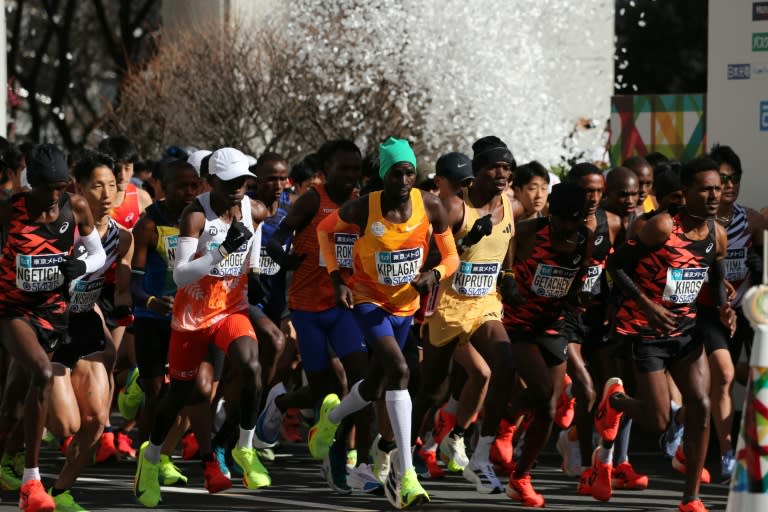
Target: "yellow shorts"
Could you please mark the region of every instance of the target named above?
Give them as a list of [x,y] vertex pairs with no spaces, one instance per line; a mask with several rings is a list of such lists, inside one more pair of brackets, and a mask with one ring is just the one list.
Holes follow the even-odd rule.
[[429,343],[436,347],[444,346],[457,337],[460,343],[468,342],[477,329],[487,322],[492,321],[501,321],[503,309],[499,294],[494,293],[481,297],[465,297],[449,292],[444,292],[433,315],[428,318],[426,323],[428,327]]

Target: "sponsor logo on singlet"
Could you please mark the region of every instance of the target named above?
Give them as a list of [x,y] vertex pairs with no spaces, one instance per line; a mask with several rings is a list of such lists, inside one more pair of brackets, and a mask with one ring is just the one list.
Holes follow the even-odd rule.
[[376,265],[379,283],[390,286],[397,286],[409,283],[417,276],[422,265],[422,252],[421,248],[414,248],[395,251],[385,251],[375,253]]
[[538,296],[548,298],[561,298],[567,295],[578,269],[574,268],[568,268],[544,264],[539,264],[531,284],[531,290]]
[[700,290],[707,277],[708,268],[668,268],[665,286],[662,297],[663,300],[669,302],[677,304],[689,304],[695,301]]
[[454,275],[452,287],[455,292],[460,295],[472,297],[479,297],[487,295],[493,290],[495,290],[500,264],[495,262],[460,262],[459,267]]
[[64,281],[64,276],[60,273],[58,265],[63,261],[66,254],[62,253],[36,256],[16,254],[16,284],[18,288],[27,292],[36,292],[51,291],[62,285]]

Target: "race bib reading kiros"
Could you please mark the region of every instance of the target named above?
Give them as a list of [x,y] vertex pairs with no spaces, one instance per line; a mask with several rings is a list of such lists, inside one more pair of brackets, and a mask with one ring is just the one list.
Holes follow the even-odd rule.
[[665,286],[662,298],[665,301],[676,304],[691,304],[695,301],[701,288],[707,277],[708,272],[708,268],[668,268]]
[[467,262],[461,261],[457,271],[454,275],[452,287],[457,294],[464,296],[475,297],[479,297],[487,295],[493,290],[495,290],[500,264],[493,262]]
[[[356,234],[344,233],[333,233],[334,241],[334,245],[337,263],[339,268],[346,268],[351,269],[353,265],[353,247],[358,237]],[[319,266],[323,267],[327,267],[322,250],[319,254]]]
[[398,286],[409,283],[417,276],[422,265],[422,252],[421,248],[416,248],[387,252],[379,252],[375,253],[378,282],[385,285],[392,286]]
[[59,254],[37,255],[16,255],[16,284],[19,289],[28,292],[38,292],[51,291],[61,286],[64,282],[64,276],[60,273],[58,265],[63,261],[66,253],[57,253]]
[[548,298],[561,298],[567,295],[578,270],[577,268],[569,268],[543,264],[539,264],[531,284],[531,290],[538,296]]

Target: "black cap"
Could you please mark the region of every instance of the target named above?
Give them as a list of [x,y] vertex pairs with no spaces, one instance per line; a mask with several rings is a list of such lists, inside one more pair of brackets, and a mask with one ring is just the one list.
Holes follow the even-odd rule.
[[455,186],[474,177],[472,170],[472,163],[468,156],[462,153],[456,152],[453,152],[442,155],[437,161],[435,167],[435,175],[441,177],[445,178]]
[[654,188],[656,192],[656,198],[660,201],[667,195],[682,189],[682,186],[679,174],[670,168],[661,171],[654,176]]
[[553,186],[552,190],[549,196],[549,214],[563,218],[577,218],[582,217],[586,200],[586,192],[574,182],[563,182]]
[[71,178],[64,153],[56,146],[52,144],[41,144],[33,147],[25,156],[27,172],[27,179],[31,186],[35,187],[43,184],[69,181]]
[[495,136],[488,136],[480,138],[472,144],[473,156],[472,163],[474,171],[478,171],[484,167],[492,166],[500,161],[510,164],[514,170],[516,163],[512,154],[507,145],[499,138]]

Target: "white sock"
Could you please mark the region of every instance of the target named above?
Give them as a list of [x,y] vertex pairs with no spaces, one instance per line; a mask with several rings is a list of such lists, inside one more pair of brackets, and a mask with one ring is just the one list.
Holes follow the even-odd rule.
[[478,440],[477,444],[471,458],[471,462],[475,465],[483,465],[489,463],[490,448],[495,438],[494,436],[481,436]]
[[597,453],[597,457],[600,463],[605,464],[611,464],[613,459],[613,452],[614,450],[613,445],[609,448],[607,448],[600,446]]
[[330,412],[329,419],[332,423],[337,424],[341,422],[345,417],[362,409],[370,403],[362,398],[359,392],[359,386],[364,381],[360,380],[354,384],[347,395],[346,395],[338,406]]
[[161,445],[156,445],[150,442],[144,452],[144,456],[150,463],[155,464],[159,463],[161,452]]
[[410,395],[407,389],[405,390],[386,390],[385,397],[386,406],[389,416],[400,458],[402,475],[409,469],[413,467],[410,445],[412,404]]
[[253,448],[254,428],[249,429],[245,429],[240,426],[240,432],[238,444],[238,448]]
[[34,480],[41,480],[38,466],[33,468],[25,468],[23,472],[23,485],[29,481]]
[[457,414],[459,403],[459,401],[451,396],[446,403],[442,406],[443,411],[447,413],[455,416]]

